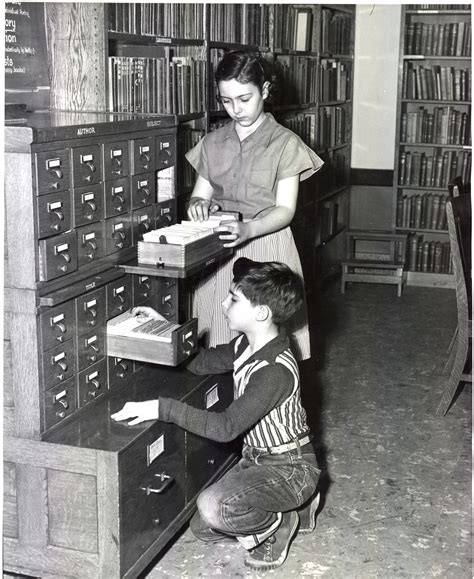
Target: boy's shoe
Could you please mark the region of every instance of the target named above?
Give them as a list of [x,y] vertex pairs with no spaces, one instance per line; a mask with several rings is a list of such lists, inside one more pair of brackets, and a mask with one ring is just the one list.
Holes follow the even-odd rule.
[[245,560],[245,565],[251,569],[264,571],[274,569],[282,565],[287,556],[291,541],[295,535],[298,525],[298,514],[294,511],[283,513],[282,523],[274,534],[249,553]]
[[310,502],[302,509],[298,511],[300,521],[300,525],[298,533],[303,534],[308,534],[314,531],[316,524],[316,512],[320,503],[320,499],[321,497],[320,492],[317,492]]

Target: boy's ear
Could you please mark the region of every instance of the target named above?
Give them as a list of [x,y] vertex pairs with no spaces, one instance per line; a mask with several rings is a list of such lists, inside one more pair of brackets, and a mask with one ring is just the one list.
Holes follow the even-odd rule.
[[264,305],[259,305],[261,306],[257,306],[256,320],[259,321],[266,321],[271,315],[271,311],[268,306]]

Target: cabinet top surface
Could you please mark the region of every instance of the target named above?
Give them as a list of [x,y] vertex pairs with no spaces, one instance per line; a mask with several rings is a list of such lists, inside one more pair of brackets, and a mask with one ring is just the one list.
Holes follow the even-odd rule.
[[23,142],[25,146],[34,143],[53,141],[64,139],[85,138],[136,131],[170,128],[177,126],[177,117],[173,115],[161,115],[151,116],[117,113],[84,112],[64,111],[46,111],[42,112],[28,112],[21,118],[5,120],[5,150],[17,150],[19,142]]
[[134,426],[127,426],[128,421],[116,422],[109,417],[114,413],[121,409],[126,402],[156,399],[160,396],[174,398],[179,400],[185,397],[206,380],[208,376],[197,376],[182,368],[160,368],[149,372],[145,371],[143,376],[137,375],[136,380],[127,387],[119,389],[89,408],[63,427],[46,434],[43,440],[47,442],[106,451],[119,452],[126,448],[153,425],[155,421],[147,421]]

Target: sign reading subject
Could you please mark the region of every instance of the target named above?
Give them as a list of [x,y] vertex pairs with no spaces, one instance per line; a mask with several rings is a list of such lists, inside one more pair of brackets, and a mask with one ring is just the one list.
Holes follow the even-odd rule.
[[49,108],[49,84],[44,13],[44,3],[5,2],[5,102],[10,103],[24,103],[31,109]]

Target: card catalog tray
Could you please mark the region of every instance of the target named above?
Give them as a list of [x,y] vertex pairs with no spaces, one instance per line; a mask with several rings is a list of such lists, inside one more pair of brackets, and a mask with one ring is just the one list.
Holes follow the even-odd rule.
[[176,366],[193,354],[197,351],[197,319],[193,318],[181,325],[169,323],[169,330],[166,337],[144,331],[130,331],[129,326],[130,319],[134,317],[129,311],[107,321],[107,355],[110,356],[163,365]]

